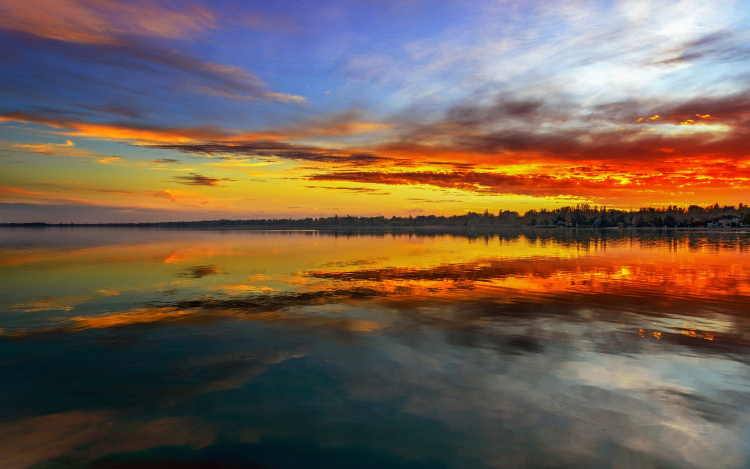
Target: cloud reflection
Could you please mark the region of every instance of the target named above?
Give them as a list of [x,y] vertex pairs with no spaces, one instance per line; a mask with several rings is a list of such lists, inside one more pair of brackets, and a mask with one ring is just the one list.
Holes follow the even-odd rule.
[[[435,467],[434,458],[453,468],[465,462],[467,447],[472,451],[471,467],[592,466],[744,467],[747,461],[741,441],[748,422],[745,368],[750,365],[746,310],[749,280],[746,238],[731,235],[588,232],[529,231],[499,235],[334,233],[178,232],[181,240],[166,244],[158,232],[128,232],[110,246],[56,251],[43,242],[46,261],[33,261],[33,252],[7,254],[6,266],[12,274],[61,276],[96,269],[92,255],[120,274],[121,294],[93,296],[62,313],[40,310],[23,313],[40,317],[6,329],[0,337],[0,350],[16,351],[0,367],[20,387],[0,386],[0,400],[12,403],[17,420],[1,424],[8,432],[45,415],[105,412],[100,420],[82,419],[80,439],[66,440],[67,425],[58,432],[17,432],[35,441],[44,438],[60,443],[38,453],[44,458],[80,457],[82,467],[121,467],[165,461],[202,460],[209,465],[232,453],[246,466],[264,461],[271,467],[295,467],[269,448],[289,448],[337,467],[338,456],[372,451],[393,462],[392,467]],[[146,272],[155,276],[132,298],[124,287]],[[151,424],[173,438],[146,438]],[[157,284],[175,291],[166,298],[155,290]],[[145,236],[136,249],[132,237]],[[170,431],[172,423],[190,431]]]

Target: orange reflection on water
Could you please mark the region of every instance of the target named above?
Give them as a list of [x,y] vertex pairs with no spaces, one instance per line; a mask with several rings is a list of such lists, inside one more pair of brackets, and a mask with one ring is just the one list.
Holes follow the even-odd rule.
[[[201,309],[200,304],[176,305],[168,298],[184,296],[198,298],[209,293],[217,298],[265,298],[275,305],[267,314],[281,315],[288,293],[315,294],[341,290],[354,292],[306,298],[304,305],[352,302],[462,302],[475,300],[588,303],[652,314],[698,304],[696,315],[708,316],[714,310],[740,310],[750,297],[750,242],[745,234],[710,237],[704,234],[613,231],[584,234],[553,230],[535,236],[530,232],[472,238],[457,233],[426,236],[411,234],[357,235],[315,232],[106,231],[89,232],[96,241],[116,234],[124,239],[100,246],[41,246],[0,250],[0,278],[13,294],[3,300],[13,309],[26,312],[61,311],[67,314],[50,321],[79,327],[111,327],[138,322],[182,320]],[[114,314],[97,312],[95,305],[118,293],[122,301],[153,302],[158,308],[135,308],[125,303]],[[344,328],[375,330],[379,327],[353,322]],[[354,290],[363,288],[378,294],[363,297]],[[59,233],[41,231],[41,236],[54,237]],[[92,312],[77,312],[89,304]],[[81,232],[70,231],[72,241]],[[222,316],[215,307],[210,316]],[[291,302],[288,307],[300,307],[300,302]],[[56,285],[59,294],[49,290]]]
[[709,301],[717,301],[721,298],[743,300],[750,295],[750,267],[737,264],[735,259],[709,264],[659,259],[658,255],[639,256],[631,251],[625,257],[611,251],[611,255],[570,259],[549,258],[513,259],[486,259],[475,262],[447,264],[423,268],[391,268],[325,271],[317,270],[310,273],[312,277],[340,281],[373,282],[393,291],[409,287],[412,294],[425,294],[458,289],[471,289],[473,295],[485,290],[500,289],[523,295],[533,293],[559,293],[568,292],[634,295],[649,291],[662,294],[664,302],[674,298],[699,297]]

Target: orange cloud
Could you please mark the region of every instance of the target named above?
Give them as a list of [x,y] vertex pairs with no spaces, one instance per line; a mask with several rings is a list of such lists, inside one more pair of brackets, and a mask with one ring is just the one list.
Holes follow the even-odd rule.
[[64,119],[57,119],[35,116],[20,112],[11,112],[0,117],[4,121],[11,121],[40,124],[56,129],[61,129],[62,134],[116,140],[126,140],[152,143],[183,142],[183,143],[207,140],[221,140],[230,138],[234,135],[230,132],[212,128],[173,128],[128,126],[113,124],[96,124]]
[[[573,196],[612,201],[647,197],[649,193],[689,193],[708,189],[725,190],[740,187],[750,182],[750,170],[733,165],[717,166],[706,162],[688,169],[681,160],[674,163],[637,174],[609,170],[603,167],[575,168],[560,166],[548,169],[548,174],[511,174],[481,171],[337,171],[317,173],[308,179],[314,181],[336,181],[366,184],[417,186],[453,189],[481,194],[513,194],[537,197],[568,197]],[[634,189],[641,194],[633,194]]]
[[2,3],[0,18],[0,28],[45,38],[74,43],[83,43],[112,44],[120,42],[123,36],[133,36],[162,37],[174,39],[194,36],[216,25],[216,17],[210,12],[196,6],[179,9],[175,9],[158,2],[148,1],[135,2],[116,0],[56,0],[51,2],[44,0],[7,0]]
[[[557,108],[539,101],[500,100],[492,105],[458,106],[447,111],[443,119],[432,122],[371,122],[363,111],[348,111],[255,132],[205,127],[176,128],[95,123],[35,116],[17,112],[1,116],[5,119],[47,125],[62,134],[127,141],[146,146],[194,155],[221,155],[229,159],[226,164],[257,164],[241,160],[260,159],[262,165],[282,159],[318,165],[316,174],[300,173],[301,179],[455,189],[484,195],[513,194],[535,197],[587,197],[606,202],[641,199],[657,200],[656,194],[668,194],[672,200],[695,200],[703,203],[717,191],[741,189],[750,175],[746,152],[749,101],[743,94],[727,98],[698,100],[670,105],[659,103],[660,115],[642,103],[630,103],[602,109],[602,126],[580,126],[581,119],[566,118],[563,125],[546,127]],[[651,131],[636,125],[622,128],[618,121],[633,121],[640,113],[660,122],[687,125],[702,122],[701,132],[680,131],[654,124]],[[183,184],[218,187],[222,179],[194,174],[172,180]],[[331,142],[296,144],[287,141],[313,140],[336,135],[364,143],[331,148]],[[380,132],[375,143],[364,139],[354,140],[355,136]],[[383,170],[396,164],[403,172]],[[704,123],[703,116],[723,116]],[[696,110],[707,112],[695,118]]]
[[65,144],[57,144],[53,143],[41,144],[16,144],[13,146],[21,148],[26,148],[38,151],[48,151],[53,148],[58,147],[71,147],[75,146],[75,143],[67,139]]
[[9,194],[23,194],[36,195],[43,194],[40,192],[30,191],[18,189],[7,187],[0,187],[0,194],[4,193]]
[[100,163],[111,163],[121,161],[123,160],[119,157],[114,156],[116,157],[111,157],[103,158],[96,160]]
[[[40,124],[56,129],[60,129],[60,133],[67,135],[157,144],[164,143],[223,142],[230,144],[235,143],[240,144],[252,140],[287,140],[314,139],[320,137],[343,136],[351,136],[384,131],[394,128],[395,124],[360,120],[361,116],[353,112],[340,113],[326,118],[319,118],[309,121],[305,121],[292,125],[264,131],[242,132],[210,127],[195,127],[175,128],[152,126],[132,126],[121,124],[108,124],[90,123],[68,119],[57,119],[31,115],[21,112],[13,112],[0,116],[0,122],[9,121]],[[76,146],[68,140],[66,144],[20,145],[14,146],[36,150],[49,150],[55,147]]]

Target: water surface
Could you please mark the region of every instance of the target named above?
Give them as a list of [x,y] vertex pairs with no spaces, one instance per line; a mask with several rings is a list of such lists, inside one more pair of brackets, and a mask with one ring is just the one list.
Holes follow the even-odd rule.
[[457,468],[618,467],[750,467],[750,238],[747,233],[527,230],[487,234],[210,231],[79,229],[0,229],[0,468],[48,467]]

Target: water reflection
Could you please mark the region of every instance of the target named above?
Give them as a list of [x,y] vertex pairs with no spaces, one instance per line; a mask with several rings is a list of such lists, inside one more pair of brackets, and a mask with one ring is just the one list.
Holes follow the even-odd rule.
[[280,467],[746,467],[750,462],[750,339],[747,315],[750,302],[750,237],[745,233],[529,230],[503,233],[227,232],[83,229],[0,231],[0,279],[3,291],[0,305],[0,454],[4,467]]

